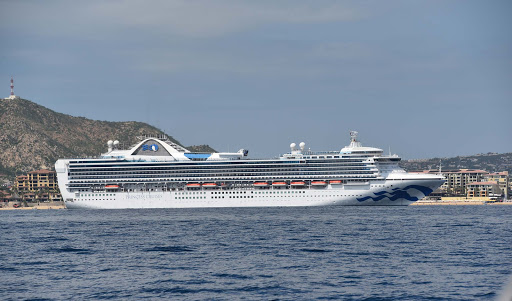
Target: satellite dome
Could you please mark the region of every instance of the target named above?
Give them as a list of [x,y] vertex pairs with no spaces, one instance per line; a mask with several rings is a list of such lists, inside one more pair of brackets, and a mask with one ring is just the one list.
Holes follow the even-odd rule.
[[117,140],[116,140],[112,143],[117,146],[118,144],[119,146],[119,141]]
[[302,141],[299,145],[302,151],[303,150],[304,150],[306,144],[303,142]]
[[111,141],[110,139],[107,143],[108,146],[111,147],[112,147],[113,143],[112,139]]
[[295,150],[296,144],[297,143],[292,143],[291,142],[290,147],[292,151]]

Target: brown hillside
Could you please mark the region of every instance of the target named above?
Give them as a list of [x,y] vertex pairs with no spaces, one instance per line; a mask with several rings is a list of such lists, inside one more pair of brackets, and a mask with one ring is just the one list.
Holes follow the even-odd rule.
[[[0,160],[0,173],[12,174],[16,172],[25,172],[45,167],[52,168],[55,161],[59,158],[87,156],[94,156],[106,151],[106,141],[111,140],[118,140],[122,143],[131,145],[137,141],[135,136],[143,134],[164,134],[161,130],[144,123],[131,121],[127,122],[117,122],[97,121],[58,113],[28,100],[20,99],[13,100],[0,100]],[[181,144],[171,137],[168,137],[175,142]],[[208,147],[200,149],[212,149]]]

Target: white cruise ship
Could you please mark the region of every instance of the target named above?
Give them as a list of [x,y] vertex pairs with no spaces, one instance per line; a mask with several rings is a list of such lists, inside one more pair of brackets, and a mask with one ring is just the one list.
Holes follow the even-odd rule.
[[108,152],[96,158],[59,159],[55,165],[60,191],[68,208],[114,209],[139,208],[255,207],[286,206],[369,205],[408,205],[419,200],[441,186],[446,179],[439,175],[407,173],[397,165],[401,158],[395,155],[384,155],[381,149],[363,146],[357,140],[357,132],[351,132],[351,143],[339,151],[317,152],[306,150],[303,142],[297,147],[295,143],[290,144],[291,152],[274,159],[248,159],[246,149],[233,153],[193,153],[163,137],[138,137],[141,141],[129,149],[120,151],[118,141],[108,141]]

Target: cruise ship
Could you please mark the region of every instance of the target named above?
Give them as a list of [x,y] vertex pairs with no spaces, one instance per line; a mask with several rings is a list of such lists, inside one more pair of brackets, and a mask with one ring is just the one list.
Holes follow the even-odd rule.
[[396,155],[384,155],[382,149],[362,146],[357,137],[357,132],[352,130],[350,144],[338,151],[316,152],[305,149],[305,142],[290,145],[290,152],[272,159],[249,159],[247,150],[242,149],[235,153],[194,153],[162,136],[138,136],[140,142],[127,149],[120,149],[119,141],[107,141],[108,151],[96,158],[59,159],[55,165],[60,190],[68,209],[185,208],[228,207],[312,206],[346,205],[355,206],[373,206],[408,205],[421,199],[442,185],[445,180],[441,175],[408,173],[399,167],[400,158]]

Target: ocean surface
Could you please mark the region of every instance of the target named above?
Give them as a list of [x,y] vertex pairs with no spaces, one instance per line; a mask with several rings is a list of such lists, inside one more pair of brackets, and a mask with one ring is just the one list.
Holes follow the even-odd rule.
[[133,299],[212,300],[496,300],[512,274],[512,206],[410,206],[406,207],[347,207],[269,208],[104,210],[60,210],[0,211],[0,300],[65,300],[102,299],[125,300]]

